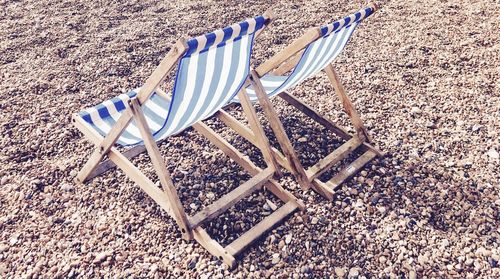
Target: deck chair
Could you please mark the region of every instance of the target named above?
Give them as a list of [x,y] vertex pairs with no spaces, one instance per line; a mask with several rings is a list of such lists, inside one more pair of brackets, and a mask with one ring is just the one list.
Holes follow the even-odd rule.
[[[371,144],[371,139],[362,121],[345,91],[331,63],[342,51],[356,27],[361,21],[371,15],[378,8],[375,3],[342,19],[321,27],[311,29],[298,39],[251,72],[251,84],[245,89],[252,102],[259,102],[264,112],[284,154],[275,149],[272,150],[278,163],[293,173],[301,187],[305,190],[311,187],[329,199],[333,199],[335,189],[347,179],[356,173],[367,163],[378,155],[383,156],[382,152]],[[306,170],[302,165],[270,101],[275,95],[280,97],[347,142]],[[355,135],[349,134],[346,130],[325,117],[308,105],[285,91],[313,76],[321,70],[325,71],[356,131]],[[320,175],[355,151],[359,148],[364,153],[358,158],[328,181],[324,183],[319,179]],[[228,125],[252,143],[248,129],[225,112],[219,112],[218,116]],[[231,102],[235,103],[241,103],[237,95]]]
[[[249,83],[250,58],[254,37],[271,21],[271,13],[266,14],[189,40],[179,40],[166,56],[141,88],[119,96],[73,115],[75,125],[96,147],[88,160],[76,177],[77,181],[84,182],[116,166],[123,170],[126,175],[137,184],[176,221],[185,240],[194,239],[214,255],[231,267],[235,266],[235,257],[260,236],[297,209],[304,209],[304,204],[278,184],[273,178],[280,175],[279,168],[271,154],[269,142],[257,120],[256,113],[248,97],[240,89]],[[186,214],[165,163],[159,152],[157,142],[178,133],[191,126],[252,175],[250,179],[212,204],[205,207],[192,216]],[[206,222],[215,218],[244,198],[264,187],[283,201],[284,205],[228,245],[224,247],[210,236],[203,227]],[[253,133],[267,165],[266,169],[261,169],[203,122],[231,100],[238,94],[252,128]],[[160,182],[161,189],[137,168],[129,159],[145,151],[149,156]],[[172,94],[167,94],[161,87],[168,73],[177,66],[176,77]],[[127,149],[122,154],[121,149]]]

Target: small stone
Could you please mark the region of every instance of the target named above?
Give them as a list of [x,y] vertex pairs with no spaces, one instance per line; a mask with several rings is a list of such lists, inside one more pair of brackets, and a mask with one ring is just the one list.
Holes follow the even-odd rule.
[[430,129],[436,129],[437,127],[435,123],[431,121],[427,121],[429,122],[426,122],[426,127]]
[[74,188],[74,186],[70,184],[62,184],[61,187],[62,190],[68,192],[72,191]]
[[0,253],[1,253],[5,252],[9,250],[9,246],[4,244],[0,244]]
[[101,263],[113,254],[111,253],[113,252],[107,251],[103,252],[102,252],[98,254],[97,254],[93,262],[93,263],[97,264]]
[[416,107],[412,107],[410,112],[412,115],[416,115],[421,113],[422,111],[420,108]]
[[345,268],[335,267],[334,271],[337,277],[342,278],[344,278],[345,274]]
[[159,269],[157,268],[159,268],[157,264],[152,264],[150,267],[151,272],[154,273]]
[[416,279],[417,277],[417,275],[415,271],[414,270],[410,270],[409,273],[409,279]]
[[298,139],[298,142],[302,143],[307,142],[307,138],[303,137],[302,137]]
[[275,253],[272,255],[272,259],[271,263],[274,265],[280,262],[280,255],[279,253]]
[[478,124],[474,124],[472,127],[472,131],[475,132],[481,129],[482,127],[482,125]]
[[315,225],[316,224],[320,221],[319,220],[317,217],[312,217],[311,222],[311,224]]
[[292,236],[293,235],[289,234],[285,236],[285,242],[286,244],[290,244],[292,240]]
[[267,199],[266,198],[266,202],[271,210],[274,211],[277,209],[277,208],[276,204],[275,204],[269,200]]
[[351,268],[349,271],[348,278],[357,278],[359,275],[359,268],[355,267]]
[[215,194],[212,192],[208,192],[206,195],[207,199],[211,200],[215,199]]
[[425,264],[428,263],[428,258],[425,254],[423,255],[419,255],[417,259],[418,262],[423,266],[427,265]]
[[477,249],[475,254],[477,255],[475,256],[481,256],[488,257],[492,255],[492,252],[491,251],[484,248],[485,247],[481,247]]
[[285,241],[281,240],[278,245],[278,246],[281,250],[285,245]]
[[465,262],[463,263],[467,266],[472,266],[474,262],[472,258],[467,258]]
[[493,159],[499,159],[500,157],[499,153],[494,149],[490,149],[487,153],[488,156]]
[[384,256],[380,256],[379,258],[379,262],[382,264],[384,264],[387,260],[388,259]]
[[0,181],[0,185],[5,185],[8,181],[8,177],[7,176],[3,176]]
[[18,244],[18,238],[16,237],[14,237],[10,239],[9,242],[10,246],[12,246],[16,244],[17,242]]
[[198,208],[198,207],[195,203],[191,203],[190,206],[190,208],[196,211]]

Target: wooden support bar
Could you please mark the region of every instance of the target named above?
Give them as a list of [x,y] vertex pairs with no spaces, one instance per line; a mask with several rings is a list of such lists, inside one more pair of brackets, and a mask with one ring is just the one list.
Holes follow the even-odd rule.
[[304,169],[301,164],[295,150],[286,134],[286,132],[265,91],[256,72],[252,70],[251,77],[251,81],[262,108],[268,119],[270,125],[276,137],[287,160],[292,168],[292,172],[303,190],[307,190],[311,186]]
[[346,142],[338,148],[332,152],[312,166],[307,170],[307,174],[310,181],[318,177],[327,170],[334,165],[340,161],[345,158],[360,145],[361,145],[362,141],[359,137],[355,136]]
[[[99,164],[94,170],[87,178],[87,180],[88,180],[92,179],[109,170],[117,166],[115,165],[113,161],[112,161],[108,159]],[[141,145],[131,148],[123,153],[123,157],[124,156],[128,159],[130,159],[146,151],[146,149],[144,145]]]
[[246,248],[265,233],[274,227],[278,223],[298,208],[293,202],[287,202],[287,203],[275,211],[249,230],[242,235],[237,239],[227,246],[225,248],[228,252],[235,256],[242,252]]
[[164,193],[167,197],[171,206],[174,217],[181,230],[182,234],[185,239],[192,239],[192,233],[190,229],[190,225],[186,214],[178,196],[172,180],[169,174],[164,161],[160,153],[157,145],[151,133],[140,104],[137,98],[133,99],[131,99],[130,106],[134,118],[139,129],[145,145],[152,162],[154,168],[162,186]]
[[256,71],[259,77],[261,77],[267,73],[271,71],[280,65],[298,52],[302,50],[312,42],[319,38],[321,35],[320,28],[312,28],[281,51],[257,67],[255,71]]
[[234,268],[236,264],[235,258],[225,249],[216,241],[210,237],[206,231],[202,227],[198,227],[193,230],[193,235],[196,241],[206,249],[214,256],[218,258],[228,265],[230,269]]
[[302,56],[304,51],[303,49],[302,51],[300,51],[283,63],[278,67],[275,70],[271,71],[273,75],[277,75],[281,76],[288,72],[292,69],[295,68],[298,62]]
[[203,223],[211,220],[217,217],[242,199],[250,195],[256,190],[260,189],[270,178],[273,175],[274,171],[272,167],[269,167],[264,170],[247,181],[238,187],[203,209],[189,219],[190,224],[191,228],[195,228],[199,226]]
[[340,99],[346,113],[350,119],[357,132],[359,137],[365,139],[369,142],[371,142],[371,138],[368,133],[360,117],[353,104],[347,95],[338,75],[331,64],[328,64],[324,69],[324,70],[333,86],[335,91]]
[[334,190],[338,188],[344,181],[360,171],[362,167],[378,155],[374,151],[368,150],[362,155],[350,164],[331,179],[325,183],[330,189]]
[[255,136],[257,144],[256,146],[259,148],[263,155],[265,161],[267,165],[272,167],[275,171],[275,178],[281,177],[282,175],[281,171],[277,164],[275,157],[271,154],[271,148],[268,139],[265,134],[252,103],[249,98],[245,89],[244,88],[238,93],[238,97],[241,102],[242,107],[245,114],[247,118],[252,131]]

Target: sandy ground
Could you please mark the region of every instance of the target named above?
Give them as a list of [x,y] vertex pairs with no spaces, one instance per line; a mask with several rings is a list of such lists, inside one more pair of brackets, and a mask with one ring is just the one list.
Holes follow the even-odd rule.
[[[276,1],[129,1],[125,4],[114,1],[0,1],[0,142],[2,147],[0,173],[0,278],[41,277],[135,277],[236,278],[269,276],[273,278],[327,277],[392,278],[492,278],[499,274],[499,153],[500,149],[499,38],[500,9],[498,1],[383,1],[381,10],[362,23],[344,52],[334,64],[375,141],[389,155],[368,165],[362,173],[344,185],[332,203],[311,191],[303,192],[288,173],[280,182],[306,203],[307,211],[297,213],[264,237],[242,255],[236,270],[230,271],[195,242],[184,242],[172,219],[119,171],[110,172],[84,185],[74,184],[73,179],[93,148],[70,123],[71,114],[141,85],[177,38],[199,35],[261,13],[272,6],[277,18],[256,43],[253,64],[258,65],[311,27],[330,22],[363,6],[363,1]],[[237,166],[190,129],[170,139],[161,146],[187,211],[191,214],[248,178]],[[309,166],[341,143],[281,101],[274,101],[305,165]],[[218,240],[227,243],[263,216],[266,195],[257,193],[208,225],[209,230]],[[325,76],[321,74],[291,91],[341,123],[348,124]],[[215,121],[207,122],[258,161],[259,153]],[[133,160],[151,176],[152,172],[145,155]]]

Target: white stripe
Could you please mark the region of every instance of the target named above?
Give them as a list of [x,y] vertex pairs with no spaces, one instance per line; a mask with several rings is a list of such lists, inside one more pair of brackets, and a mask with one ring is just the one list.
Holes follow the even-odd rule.
[[[241,49],[239,57],[240,59],[238,63],[239,66],[234,76],[230,76],[229,71],[232,63],[231,59],[233,54],[234,42],[232,42],[225,47],[229,48],[224,51],[224,66],[220,81],[211,103],[207,107],[206,111],[201,119],[204,119],[209,116],[217,110],[217,105],[226,104],[231,95],[244,77],[243,76],[245,72],[246,64],[248,58],[248,54],[247,52],[249,36],[245,36],[241,38],[240,47]],[[232,81],[232,83],[229,88],[228,92],[223,92],[227,84]],[[226,96],[223,96],[222,102],[218,102],[222,94],[226,94]]]
[[217,48],[213,48],[208,51],[205,55],[207,55],[206,63],[205,68],[205,74],[203,84],[201,90],[197,91],[197,96],[195,96],[196,100],[196,104],[193,110],[189,112],[190,116],[186,122],[187,123],[191,124],[194,119],[202,108],[203,105],[209,92],[210,86],[212,81],[215,65],[215,61]]
[[247,20],[247,22],[249,25],[248,30],[247,28],[247,33],[246,33],[247,35],[253,33],[255,30],[256,25],[256,21],[253,17],[252,19]]
[[[243,36],[240,43],[242,52],[240,52],[238,65],[242,65],[237,68],[237,71],[232,80],[232,84],[228,92],[220,92],[226,94],[223,96],[223,100],[220,104],[225,105],[232,96],[231,95],[237,88],[244,79],[245,71],[247,69],[248,65],[247,66],[248,60],[249,50],[250,48],[248,44],[249,42],[250,36]],[[211,104],[207,109],[207,113],[205,116],[211,115],[213,113],[219,108],[213,106],[217,104]],[[219,98],[214,98],[214,100],[218,100]],[[225,83],[227,83],[227,79],[226,81]]]
[[[142,138],[140,132],[140,131],[134,124],[133,126],[131,121],[128,126],[127,124],[126,131],[129,133],[138,138]],[[128,109],[128,100],[130,99],[128,95],[124,94],[122,94],[117,97],[119,98],[123,101],[125,105],[125,109]],[[112,116],[112,117],[115,121],[119,121],[118,120],[121,115],[121,112],[120,115],[116,116]]]
[[241,32],[241,26],[239,24],[235,24],[230,27],[234,30],[233,31],[229,40],[228,41],[232,40],[239,36]]
[[[195,82],[191,82],[187,81],[186,86],[183,93],[184,97],[182,101],[180,102],[179,107],[177,111],[173,117],[174,117],[169,126],[167,130],[167,134],[170,134],[178,125],[182,117],[186,113],[189,104],[194,94]],[[187,77],[192,77],[190,78],[196,79],[197,69],[198,71],[198,64],[197,62],[199,58],[199,53],[194,53],[190,58],[185,58],[189,63],[187,74]],[[178,99],[181,96],[177,96]]]
[[196,53],[198,53],[205,48],[207,41],[207,39],[205,35],[201,35],[203,36],[197,36],[199,37],[195,38],[197,40],[198,44],[197,48]]

